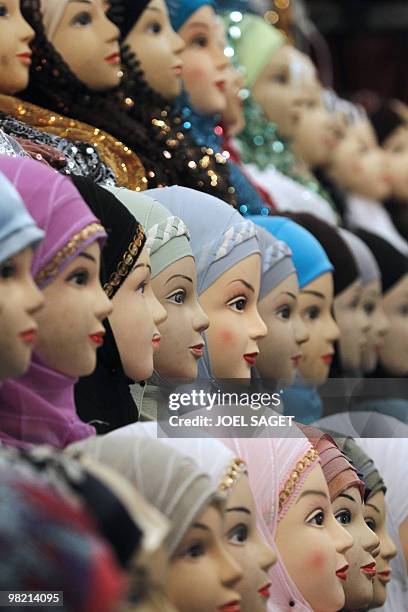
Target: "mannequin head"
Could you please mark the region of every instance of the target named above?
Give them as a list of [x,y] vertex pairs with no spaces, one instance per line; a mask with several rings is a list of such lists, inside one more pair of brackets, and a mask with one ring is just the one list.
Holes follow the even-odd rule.
[[328,168],[329,174],[340,188],[371,199],[381,200],[387,197],[390,191],[390,186],[385,161],[385,155],[378,145],[373,129],[367,118],[361,117],[348,125],[343,137],[338,142],[332,154]]
[[184,47],[183,41],[171,26],[165,0],[151,0],[125,37],[124,41],[134,53],[139,61],[146,80],[150,86],[154,90],[167,100],[173,99],[181,92],[182,82],[181,78],[182,72],[182,62],[180,54]]
[[231,138],[240,133],[245,126],[245,120],[243,112],[243,100],[241,96],[241,91],[244,86],[244,78],[240,71],[239,71],[231,65],[226,69],[225,75],[226,77],[226,87],[225,91],[227,104],[225,109],[222,114],[222,122],[226,135]]
[[374,371],[377,365],[379,351],[384,342],[384,338],[388,332],[389,328],[389,323],[384,311],[383,304],[382,288],[380,280],[375,280],[363,287],[361,298],[361,306],[365,312],[369,322],[369,328],[366,335],[366,344],[363,348],[362,355],[362,371],[368,373]]
[[397,549],[387,530],[386,521],[386,511],[385,494],[383,490],[379,490],[367,500],[363,508],[364,519],[369,528],[377,535],[380,541],[380,551],[376,560],[377,568],[377,573],[374,579],[373,586],[373,598],[370,608],[382,607],[386,600],[386,594],[387,585],[390,579],[391,573],[390,561],[397,555]]
[[[266,335],[266,327],[259,315],[257,308],[261,271],[261,257],[255,227],[251,221],[243,219],[239,213],[221,201],[204,193],[180,187],[150,190],[148,194],[154,196],[174,214],[183,219],[190,231],[190,242],[197,268],[198,291],[200,303],[210,322],[207,338],[209,357],[199,363],[199,367],[205,367],[217,377],[249,379],[258,351],[258,340]],[[208,371],[202,375],[208,376]]]
[[204,115],[210,115],[224,111],[226,107],[226,97],[225,93],[226,81],[226,70],[230,62],[224,54],[225,45],[221,21],[218,18],[212,5],[208,3],[192,13],[179,29],[179,33],[185,43],[185,47],[181,54],[183,62],[183,81],[192,106],[195,110]]
[[118,28],[106,17],[107,5],[103,0],[92,0],[84,6],[84,2],[77,1],[69,2],[65,0],[57,5],[51,0],[41,0],[41,5],[46,36],[77,78],[89,89],[95,91],[102,91],[110,89],[118,85],[120,81],[120,66],[121,62],[118,39],[119,35]]
[[305,599],[315,611],[336,611],[343,607],[344,602],[343,581],[335,574],[340,570],[346,572],[345,568],[348,564],[344,555],[352,544],[352,538],[340,527],[333,514],[326,482],[320,465],[315,465],[307,476],[298,492],[296,501],[290,506],[278,524],[276,543],[283,561],[288,572]]
[[20,11],[20,0],[3,0],[0,9],[0,92],[6,94],[13,94],[23,90],[27,86],[29,78],[29,71],[31,52],[29,44],[33,38],[34,34],[33,30],[23,18]]
[[280,133],[284,138],[293,139],[297,129],[300,113],[313,97],[313,93],[317,85],[315,69],[310,59],[303,53],[288,45],[284,45],[275,51],[269,58],[253,87],[252,92],[254,99],[261,107],[269,120],[278,125]]
[[355,372],[361,368],[363,351],[367,344],[367,335],[370,325],[370,320],[361,302],[362,298],[362,283],[358,279],[334,298],[334,313],[336,321],[340,331],[339,344],[338,348],[339,352],[339,357],[343,371],[348,372]]
[[396,129],[386,140],[383,146],[386,154],[386,166],[391,185],[392,194],[397,200],[404,201],[408,200],[408,175],[407,171],[408,157],[408,127],[406,123]]

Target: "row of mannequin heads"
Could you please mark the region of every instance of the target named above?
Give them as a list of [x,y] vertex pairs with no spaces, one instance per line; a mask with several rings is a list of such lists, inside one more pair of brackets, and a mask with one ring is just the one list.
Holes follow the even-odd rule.
[[[289,141],[304,170],[322,166],[341,189],[374,199],[381,200],[391,195],[404,200],[408,197],[407,181],[405,171],[408,147],[406,128],[400,128],[385,144],[385,149],[380,148],[369,120],[363,116],[350,123],[341,112],[329,112],[324,103],[323,90],[311,60],[287,43],[274,52],[253,86],[252,95],[269,120],[277,124],[282,137]],[[221,114],[227,134],[234,135],[243,128],[242,99],[242,76],[225,54],[225,28],[211,5],[202,6],[191,15],[177,33],[172,29],[164,0],[151,0],[124,41],[136,55],[149,85],[167,100],[174,100],[184,86],[189,96],[192,107],[204,115]],[[92,90],[103,91],[118,85],[121,77],[118,29],[106,16],[107,5],[99,0],[85,8],[76,2],[70,3],[51,37],[51,42],[78,78]],[[10,94],[22,91],[27,85],[27,60],[21,60],[20,54],[26,52],[33,33],[20,14],[17,0],[6,0],[5,7],[11,14],[1,38],[2,44],[1,92]]]

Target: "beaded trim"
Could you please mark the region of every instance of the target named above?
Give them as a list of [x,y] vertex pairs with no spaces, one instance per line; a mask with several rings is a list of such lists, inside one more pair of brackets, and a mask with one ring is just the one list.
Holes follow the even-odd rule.
[[295,468],[291,473],[285,484],[284,488],[279,494],[279,513],[283,506],[287,501],[294,490],[298,481],[305,469],[309,467],[319,456],[317,451],[313,446],[304,456],[301,460],[298,461]]
[[231,461],[226,470],[221,480],[218,488],[220,492],[225,492],[232,488],[232,486],[236,483],[238,479],[247,469],[246,463],[240,459],[236,458]]
[[111,299],[120,285],[130,272],[140,251],[142,245],[145,238],[145,234],[141,226],[139,226],[138,230],[128,248],[123,255],[121,260],[117,266],[116,271],[111,274],[109,281],[104,284],[103,288],[107,296]]
[[39,271],[35,278],[36,283],[39,285],[44,285],[57,276],[60,270],[62,264],[65,259],[75,254],[79,249],[81,243],[87,241],[89,237],[98,232],[105,232],[105,228],[101,224],[94,222],[84,228],[72,237],[69,241],[52,259],[43,269]]

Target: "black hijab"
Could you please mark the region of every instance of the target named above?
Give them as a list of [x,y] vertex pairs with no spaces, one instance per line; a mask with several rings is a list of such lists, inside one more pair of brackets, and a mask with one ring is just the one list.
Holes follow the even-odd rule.
[[[125,374],[112,330],[108,320],[104,320],[104,324],[106,332],[104,344],[97,352],[97,366],[92,375],[80,379],[75,387],[75,397],[77,412],[84,422],[92,423],[99,433],[105,433],[138,420],[138,410],[130,392],[129,385],[133,383]],[[112,298],[131,272],[145,244],[145,235],[141,226],[123,204],[111,193],[86,178],[74,176],[72,179],[76,187],[88,205],[104,226],[109,237],[101,255],[101,283],[108,297]]]

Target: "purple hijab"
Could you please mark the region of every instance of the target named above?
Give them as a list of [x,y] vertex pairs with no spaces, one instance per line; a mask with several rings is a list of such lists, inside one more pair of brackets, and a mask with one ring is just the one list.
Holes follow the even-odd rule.
[[[34,252],[31,271],[39,286],[43,288],[48,284],[84,249],[96,240],[103,240],[107,235],[69,179],[57,173],[45,165],[27,158],[13,158],[0,156],[0,170],[15,187],[38,226],[45,231],[45,237],[40,247]],[[10,445],[24,447],[34,444],[48,444],[60,448],[94,434],[94,428],[82,422],[77,415],[74,402],[74,385],[76,380],[55,370],[42,361],[34,350],[28,373],[16,380],[6,380],[0,388],[0,441]]]

